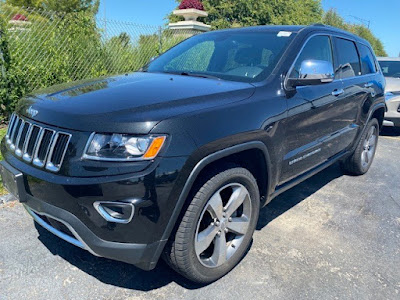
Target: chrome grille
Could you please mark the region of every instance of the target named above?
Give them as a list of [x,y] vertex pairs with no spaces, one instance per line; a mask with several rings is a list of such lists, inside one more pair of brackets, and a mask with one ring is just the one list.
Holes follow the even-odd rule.
[[60,169],[64,159],[71,137],[71,135],[67,133],[57,131],[34,124],[22,119],[15,114],[13,114],[11,118],[6,136],[6,142],[9,147],[18,157],[22,157],[24,161],[31,163],[37,167],[46,169],[53,172],[58,172]]

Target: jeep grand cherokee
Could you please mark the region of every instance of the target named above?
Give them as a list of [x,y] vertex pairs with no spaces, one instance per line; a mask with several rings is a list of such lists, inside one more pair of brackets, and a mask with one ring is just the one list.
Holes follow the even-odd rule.
[[354,175],[361,175],[367,172],[373,160],[385,111],[384,94],[385,81],[369,43],[351,34],[331,27],[315,25],[311,26],[266,26],[216,31],[192,37],[166,52],[135,73],[52,87],[22,99],[11,117],[7,134],[0,147],[5,159],[1,164],[1,173],[7,189],[16,195],[36,222],[59,237],[96,255],[130,263],[146,270],[152,270],[161,256],[177,271],[193,281],[207,283],[222,277],[240,261],[249,247],[261,208],[283,192],[336,162],[340,162],[345,171]]

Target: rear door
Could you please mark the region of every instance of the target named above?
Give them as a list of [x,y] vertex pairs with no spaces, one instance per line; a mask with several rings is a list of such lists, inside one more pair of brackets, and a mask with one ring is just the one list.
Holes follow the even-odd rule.
[[340,112],[335,121],[342,130],[338,141],[337,150],[343,150],[351,145],[360,129],[359,120],[364,101],[372,101],[372,98],[375,97],[374,88],[373,75],[366,75],[368,67],[372,72],[376,73],[376,66],[367,65],[364,49],[361,56],[365,63],[361,64],[359,49],[354,41],[339,37],[334,37],[334,46],[336,54],[335,73],[336,78],[340,78],[343,83],[344,96],[339,106]]

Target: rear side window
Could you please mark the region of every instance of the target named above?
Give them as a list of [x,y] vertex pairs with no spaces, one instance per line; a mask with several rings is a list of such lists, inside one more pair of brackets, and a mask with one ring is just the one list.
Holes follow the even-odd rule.
[[315,36],[310,39],[305,46],[302,51],[295,63],[294,68],[290,75],[290,78],[299,78],[300,70],[301,65],[303,61],[308,60],[318,60],[327,61],[333,64],[333,60],[332,49],[330,39],[328,36]]
[[339,38],[335,38],[335,42],[337,55],[338,60],[335,72],[336,77],[341,79],[353,77],[361,75],[361,70],[359,58],[357,50],[355,45],[352,41]]
[[375,73],[377,72],[376,67],[374,56],[371,51],[369,47],[365,46],[366,45],[359,44],[359,48],[361,63],[362,75],[368,74]]

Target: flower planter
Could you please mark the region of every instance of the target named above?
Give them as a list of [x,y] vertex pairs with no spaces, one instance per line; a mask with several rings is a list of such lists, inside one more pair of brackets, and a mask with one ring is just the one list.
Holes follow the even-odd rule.
[[174,16],[175,15],[182,16],[185,18],[185,21],[195,21],[200,17],[207,17],[208,15],[209,14],[205,11],[200,10],[196,9],[182,9],[173,11]]

